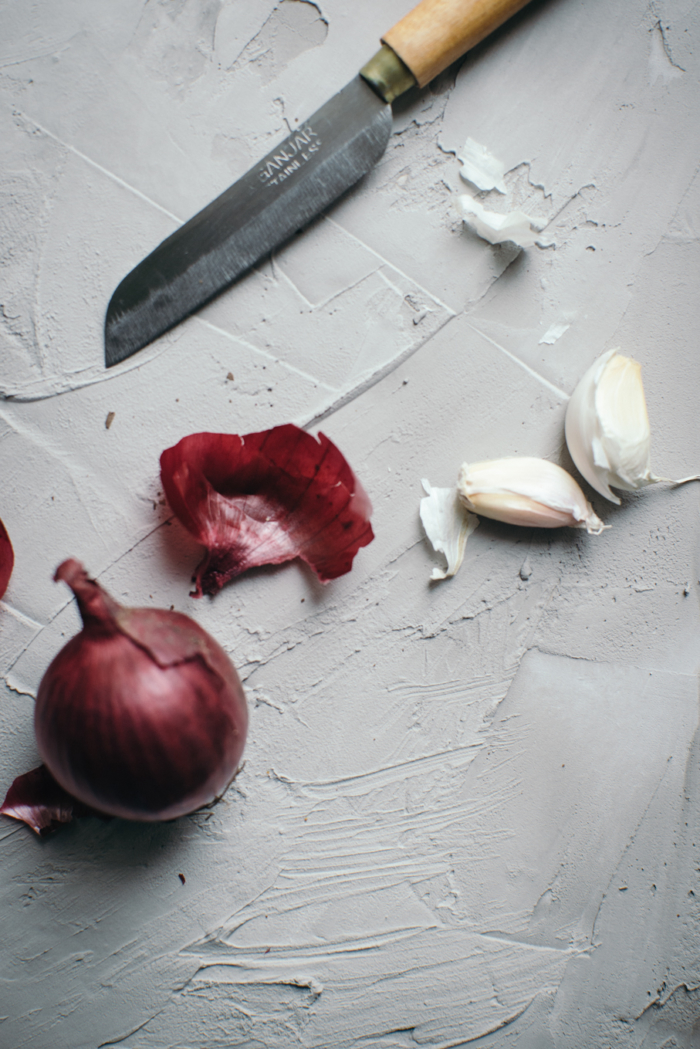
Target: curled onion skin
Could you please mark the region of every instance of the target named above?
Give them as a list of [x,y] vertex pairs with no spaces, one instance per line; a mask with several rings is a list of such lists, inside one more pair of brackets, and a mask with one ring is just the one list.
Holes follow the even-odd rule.
[[14,564],[14,551],[7,531],[2,521],[0,519],[0,599],[4,596],[6,590],[11,576]]
[[60,787],[45,766],[42,765],[16,778],[9,789],[0,810],[0,814],[24,822],[41,837],[56,829],[58,825],[70,822],[75,818],[86,816],[98,816],[104,819],[111,818],[83,804]]
[[199,433],[187,436],[161,454],[161,479],[169,504],[183,525],[208,551],[195,572],[193,597],[213,593],[251,567],[285,562],[298,557],[305,561],[324,584],[350,571],[357,551],[373,541],[370,500],[342,453],[322,432],[316,438],[290,423],[264,431],[242,435]]
[[89,577],[80,563],[72,558],[60,565],[54,578],[66,582],[75,593],[84,626],[53,659],[40,684],[35,710],[35,732],[40,756],[59,785],[84,804],[109,815],[140,821],[169,820],[191,812],[217,798],[235,777],[245,744],[248,718],[245,696],[235,668],[219,644],[190,618],[172,610],[121,607]]

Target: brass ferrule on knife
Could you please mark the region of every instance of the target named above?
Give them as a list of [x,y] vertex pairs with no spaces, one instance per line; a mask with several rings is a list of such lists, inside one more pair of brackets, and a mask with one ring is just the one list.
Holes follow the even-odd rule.
[[409,69],[391,48],[384,43],[381,48],[360,71],[360,76],[367,81],[385,102],[390,103],[397,97],[416,85],[417,81]]

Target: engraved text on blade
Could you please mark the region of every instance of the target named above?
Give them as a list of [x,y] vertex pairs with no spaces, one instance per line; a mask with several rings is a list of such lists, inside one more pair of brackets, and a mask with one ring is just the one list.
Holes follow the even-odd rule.
[[259,171],[258,176],[263,183],[268,186],[276,185],[285,180],[297,170],[317,152],[321,145],[321,140],[314,130],[307,124],[289,137],[273,155],[269,157]]

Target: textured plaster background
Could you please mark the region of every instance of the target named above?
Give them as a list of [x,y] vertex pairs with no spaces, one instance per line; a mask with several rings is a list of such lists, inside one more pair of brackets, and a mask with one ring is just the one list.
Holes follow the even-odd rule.
[[[700,1044],[700,750],[698,744],[698,486],[657,486],[610,505],[586,492],[611,529],[598,538],[567,530],[544,533],[481,521],[456,579],[429,584],[434,555],[417,519],[422,477],[451,486],[461,461],[520,454],[549,457],[570,468],[562,433],[567,397],[593,359],[615,345],[643,363],[656,473],[682,477],[700,468],[698,304],[700,269],[700,4],[686,0],[538,0],[428,88],[396,103],[393,137],[378,167],[311,227],[194,317],[110,373],[103,370],[103,311],[118,281],[157,243],[222,190],[353,76],[409,5],[403,0],[110,0],[0,0],[0,512],[15,545],[16,569],[0,610],[0,791],[36,762],[31,702],[47,663],[79,626],[74,603],[50,578],[62,558],[77,555],[120,602],[179,608],[194,616],[228,649],[244,680],[252,715],[245,769],[217,807],[163,826],[81,820],[43,841],[10,819],[0,826],[0,1044],[8,1049],[289,1049],[455,1049],[460,1046],[529,1049],[689,1049]],[[172,518],[159,487],[158,454],[187,433],[205,429],[243,433],[290,421],[326,432],[344,452],[373,499],[375,538],[348,575],[324,587],[299,563],[249,572],[210,601],[187,596],[199,549]],[[492,247],[461,227],[454,198],[465,189],[455,155],[469,136],[506,162],[508,201],[546,221],[547,248]]]

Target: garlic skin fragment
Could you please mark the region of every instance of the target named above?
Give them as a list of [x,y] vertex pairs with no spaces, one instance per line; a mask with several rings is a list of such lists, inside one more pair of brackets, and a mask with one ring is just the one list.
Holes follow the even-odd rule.
[[465,181],[469,182],[481,191],[489,191],[495,189],[502,194],[507,194],[507,189],[504,179],[506,168],[505,164],[497,158],[483,145],[468,137],[457,158],[461,163],[460,175]]
[[543,528],[571,527],[585,529],[588,534],[599,534],[608,527],[596,515],[577,482],[564,470],[554,463],[538,458],[518,457],[472,463],[463,463],[458,475],[458,493],[468,510],[490,518],[514,525]]
[[423,479],[422,484],[427,496],[420,501],[420,517],[427,536],[435,550],[444,554],[447,561],[447,569],[434,567],[431,576],[431,580],[441,580],[454,576],[462,564],[467,539],[478,526],[479,522],[477,517],[466,509],[458,497],[457,488],[433,488],[427,480]]
[[619,505],[621,499],[611,491],[611,486],[631,492],[662,479],[652,473],[650,463],[650,430],[639,362],[620,354],[617,348],[608,351],[595,361],[579,382],[567,406],[565,432],[568,449],[577,468],[592,487],[607,499]]
[[522,248],[527,248],[542,242],[541,231],[545,223],[518,210],[505,213],[498,213],[488,210],[476,199],[468,195],[460,195],[457,199],[457,206],[464,223],[479,236],[494,245],[509,242],[514,243]]

